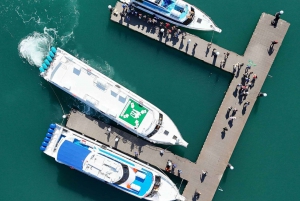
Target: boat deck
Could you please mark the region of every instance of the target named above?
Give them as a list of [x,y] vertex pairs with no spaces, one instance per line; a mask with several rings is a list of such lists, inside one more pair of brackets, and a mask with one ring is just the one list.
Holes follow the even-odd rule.
[[[198,190],[202,193],[198,200],[203,200],[207,201],[212,200],[235,147],[257,98],[259,93],[279,50],[290,24],[283,20],[279,20],[276,28],[270,26],[270,22],[275,18],[271,15],[262,13],[254,32],[243,56],[237,54],[229,51],[214,44],[209,48],[207,46],[208,42],[188,33],[179,43],[175,43],[166,36],[159,37],[158,32],[159,28],[155,27],[136,17],[132,16],[130,21],[125,21],[118,15],[111,14],[111,20],[126,26],[135,31],[143,34],[153,39],[164,43],[168,46],[172,47],[214,66],[220,68],[220,62],[225,59],[223,53],[229,52],[230,55],[221,69],[235,74],[222,102],[196,163],[195,163],[166,151],[161,157],[160,152],[161,148],[156,147],[148,142],[120,130],[113,128],[109,135],[107,131],[107,125],[101,122],[95,120],[79,112],[72,112],[67,123],[68,127],[85,135],[109,145],[123,152],[134,156],[134,151],[139,153],[139,159],[147,162],[164,170],[168,159],[173,161],[177,166],[175,171],[175,175],[179,174],[176,170],[180,169],[184,172],[179,176],[188,181],[183,193],[188,201],[196,200],[195,191]],[[251,71],[258,76],[254,84],[245,100],[238,95],[237,84],[241,83],[241,79],[249,60],[254,61],[248,63],[252,66]],[[233,122],[229,120],[227,111],[229,106],[236,107],[239,111],[235,114],[236,118]],[[246,64],[233,73],[233,65],[238,62]],[[211,56],[210,53],[215,48],[221,54],[218,56]],[[199,45],[195,48],[190,48],[187,42],[190,38],[192,46],[195,42]],[[115,12],[122,11],[121,3],[117,2]],[[202,170],[209,171],[204,180],[202,174]],[[272,41],[279,41],[272,49],[270,46]],[[243,107],[246,100],[252,103],[247,107]],[[222,130],[225,126],[229,128],[225,134]],[[116,137],[120,138],[119,142],[115,142]]]

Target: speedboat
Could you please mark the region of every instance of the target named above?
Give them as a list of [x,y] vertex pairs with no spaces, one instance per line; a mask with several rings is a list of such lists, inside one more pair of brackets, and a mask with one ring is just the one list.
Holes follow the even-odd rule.
[[86,104],[135,134],[140,136],[153,143],[169,145],[179,145],[187,147],[188,143],[184,140],[176,126],[168,115],[152,104],[123,86],[97,71],[88,65],[60,48],[57,49],[52,47],[42,66],[39,69],[42,77],[49,82]]
[[180,0],[128,0],[128,4],[133,6],[138,9],[155,16],[163,20],[178,26],[190,29],[205,31],[215,31],[220,33],[222,30],[216,26],[214,22],[210,19],[211,18],[202,11],[196,7],[184,1]]
[[177,200],[184,201],[185,197],[181,196],[176,186],[164,173],[118,151],[97,142],[78,133],[57,124],[50,124],[45,138],[41,145],[40,150],[49,156],[53,157],[57,162],[68,166],[103,182],[131,195],[142,199],[157,201],[164,201]]

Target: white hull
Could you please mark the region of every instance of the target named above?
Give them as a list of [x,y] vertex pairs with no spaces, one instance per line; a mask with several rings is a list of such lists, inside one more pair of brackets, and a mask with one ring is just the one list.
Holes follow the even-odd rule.
[[178,129],[171,119],[162,111],[150,103],[109,78],[100,73],[81,61],[59,48],[54,58],[46,72],[41,73],[45,80],[46,80],[63,90],[107,117],[136,134],[153,143],[172,145],[181,145],[186,147],[188,143],[184,141]]

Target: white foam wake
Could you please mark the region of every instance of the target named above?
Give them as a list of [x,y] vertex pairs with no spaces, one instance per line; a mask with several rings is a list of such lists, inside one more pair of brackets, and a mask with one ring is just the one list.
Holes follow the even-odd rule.
[[18,46],[19,55],[23,58],[27,60],[30,65],[40,67],[42,64],[44,59],[48,53],[50,48],[53,43],[54,39],[48,33],[44,33],[32,32],[34,33],[30,34],[23,39],[21,41]]

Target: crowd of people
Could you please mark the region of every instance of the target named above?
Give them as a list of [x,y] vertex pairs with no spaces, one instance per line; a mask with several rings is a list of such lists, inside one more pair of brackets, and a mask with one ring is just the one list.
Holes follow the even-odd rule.
[[122,18],[123,17],[126,17],[127,20],[130,21],[130,16],[135,17],[139,18],[138,19],[146,21],[147,23],[157,27],[159,28],[161,34],[163,33],[169,36],[176,38],[178,38],[181,33],[182,33],[180,29],[178,27],[167,22],[162,21],[155,15],[148,15],[139,11],[136,10],[132,5],[128,5],[124,3],[122,6],[123,10],[121,13]]

